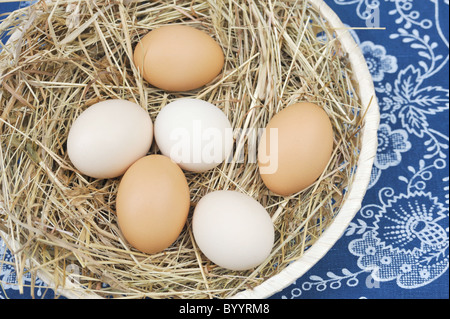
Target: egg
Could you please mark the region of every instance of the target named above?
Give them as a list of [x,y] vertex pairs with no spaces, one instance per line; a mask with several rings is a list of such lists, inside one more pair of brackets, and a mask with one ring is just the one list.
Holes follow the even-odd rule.
[[201,87],[212,81],[221,71],[224,65],[224,55],[221,47],[213,38],[206,33],[196,28],[182,25],[170,25],[155,29],[146,34],[138,43],[135,48],[133,57],[135,65],[145,80],[155,87],[169,91],[190,91]]
[[213,263],[230,270],[246,270],[260,265],[270,255],[274,242],[274,227],[269,214],[261,204],[250,196],[237,191],[219,190],[207,194],[200,199],[195,208],[192,221],[192,229],[195,241],[202,253]]
[[153,124],[148,112],[138,105],[130,101],[118,99],[112,99],[97,103],[89,107],[78,116],[71,126],[68,134],[67,145],[67,153],[72,163],[81,173],[91,177],[103,179],[121,176],[129,166],[148,152],[151,146],[153,138]]
[[130,245],[142,252],[150,254],[160,252],[169,247],[179,236],[186,222],[190,205],[190,193],[186,177],[178,165],[163,155],[149,155],[138,160],[126,171],[121,180],[117,191],[116,206],[117,222],[124,237]]
[[155,140],[162,154],[168,156],[185,170],[198,173],[207,171],[221,164],[228,156],[232,150],[233,142],[233,131],[230,122],[225,114],[216,106],[206,101],[198,99],[182,98],[168,104],[161,109],[155,120],[154,127],[154,132]]
[[327,114],[322,108],[315,104],[307,102],[301,102],[289,106],[278,113],[269,121],[261,137],[258,147],[258,160],[259,170],[262,180],[269,190],[278,195],[287,196],[303,190],[314,183],[324,171],[328,164],[333,150],[333,130],[331,122]]

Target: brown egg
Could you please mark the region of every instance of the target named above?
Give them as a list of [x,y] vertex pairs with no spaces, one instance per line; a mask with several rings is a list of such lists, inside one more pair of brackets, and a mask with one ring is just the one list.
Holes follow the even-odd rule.
[[169,91],[187,91],[199,88],[213,80],[222,70],[224,63],[224,55],[222,50],[218,43],[206,33],[193,27],[178,25],[170,25],[153,30],[144,36],[137,45],[134,52],[134,63],[145,79],[151,84],[161,89]]
[[278,195],[287,196],[299,192],[314,183],[323,172],[329,162],[333,148],[333,130],[329,117],[321,107],[311,103],[304,102],[291,105],[281,111],[270,120],[260,140],[258,151],[258,162],[260,174],[267,188]]
[[188,184],[185,176],[181,169],[170,158],[160,155],[149,155],[138,160],[127,170],[121,180],[118,190],[116,202],[116,209],[120,230],[130,245],[145,253],[154,253],[162,251],[171,245],[181,233],[186,221],[190,204],[190,194]]

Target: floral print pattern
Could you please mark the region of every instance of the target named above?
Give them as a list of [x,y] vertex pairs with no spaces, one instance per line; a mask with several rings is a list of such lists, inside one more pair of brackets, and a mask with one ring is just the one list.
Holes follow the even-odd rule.
[[[369,185],[362,207],[341,238],[330,251],[306,274],[276,296],[287,299],[306,298],[448,298],[449,258],[449,176],[448,171],[449,151],[449,101],[448,78],[449,55],[448,26],[448,0],[421,1],[417,0],[335,0],[326,2],[341,16],[343,21],[357,27],[373,27],[373,21],[377,21],[386,28],[381,35],[379,30],[350,30],[361,49],[373,78],[381,115],[378,136],[378,147]],[[347,12],[351,7],[358,17]],[[367,40],[361,41],[359,36],[368,36]]]
[[402,159],[402,153],[409,151],[411,147],[411,144],[408,140],[408,135],[406,131],[402,129],[399,129],[392,131],[389,125],[385,124],[381,124],[379,129],[378,136],[378,145],[376,157],[374,161],[375,166],[380,169],[386,169],[391,166],[395,166],[400,164]]
[[360,48],[364,56],[370,72],[374,81],[376,82],[383,81],[385,73],[395,73],[398,67],[397,64],[397,58],[394,56],[386,54],[386,49],[380,45],[376,45],[370,41],[366,41],[360,44]]

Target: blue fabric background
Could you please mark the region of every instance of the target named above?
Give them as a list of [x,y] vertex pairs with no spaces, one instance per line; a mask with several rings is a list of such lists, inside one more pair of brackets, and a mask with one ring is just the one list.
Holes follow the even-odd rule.
[[[376,299],[449,299],[449,291],[449,109],[449,0],[326,0],[328,4],[352,30],[353,35],[363,52],[374,80],[381,113],[381,122],[378,135],[379,145],[369,188],[360,210],[342,237],[323,259],[293,284],[271,297],[275,299],[356,299],[361,298]],[[38,279],[32,295],[28,287],[23,294],[19,293],[12,262],[12,256],[0,239],[0,298],[55,298],[55,294]],[[15,10],[21,5],[28,5],[26,1],[19,3],[0,3],[0,13]],[[27,278],[25,284],[30,287],[31,278]]]

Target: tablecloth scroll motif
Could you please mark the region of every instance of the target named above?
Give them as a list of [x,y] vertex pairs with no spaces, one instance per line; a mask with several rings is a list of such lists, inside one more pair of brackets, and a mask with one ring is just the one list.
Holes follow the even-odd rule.
[[[366,1],[335,0],[330,5],[350,27],[356,27],[353,33],[364,55],[374,80],[381,113],[381,122],[378,136],[379,144],[368,192],[363,202],[363,207],[349,226],[343,238],[329,254],[292,286],[276,296],[283,298],[334,298],[338,296],[348,298],[380,297],[385,298],[448,298],[449,233],[448,120],[449,97],[448,90],[448,1],[402,1]],[[365,26],[374,30],[357,30]],[[343,267],[331,267],[336,262]],[[348,12],[350,8],[354,10],[353,14]]]

